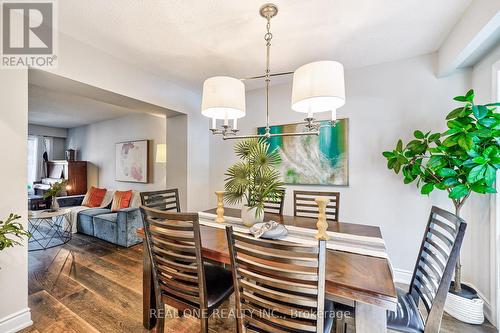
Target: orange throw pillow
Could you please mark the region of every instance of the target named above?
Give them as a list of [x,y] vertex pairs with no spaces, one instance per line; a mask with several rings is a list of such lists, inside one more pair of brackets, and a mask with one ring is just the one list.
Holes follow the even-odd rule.
[[115,191],[113,201],[111,208],[112,211],[115,212],[121,209],[129,207],[132,196],[132,191],[130,190],[128,191]]
[[86,194],[82,203],[82,206],[86,206],[91,208],[100,207],[101,204],[106,194],[107,190],[108,189],[102,188],[97,188],[92,186]]

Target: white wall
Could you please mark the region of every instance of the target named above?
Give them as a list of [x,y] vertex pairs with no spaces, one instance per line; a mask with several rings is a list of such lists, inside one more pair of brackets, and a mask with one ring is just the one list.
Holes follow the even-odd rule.
[[[22,216],[21,222],[26,229],[27,225],[27,193],[26,189],[27,179],[26,168],[27,158],[27,123],[28,101],[28,79],[26,70],[0,70],[0,141],[3,142],[1,152],[5,159],[0,165],[0,174],[4,175],[2,183],[5,190],[0,193],[0,219],[4,220],[11,212]],[[0,332],[13,332],[32,324],[27,299],[28,288],[27,243],[23,242],[24,246],[11,248],[0,252]]]
[[[467,271],[470,281],[474,281],[475,286],[480,290],[488,304],[486,308],[488,318],[496,324],[498,320],[493,314],[497,312],[498,306],[497,302],[498,292],[496,287],[495,274],[496,251],[495,247],[500,239],[495,240],[495,235],[498,231],[495,227],[497,217],[494,209],[498,203],[495,196],[483,196],[473,195],[470,200],[469,207],[474,207],[474,212],[471,212],[466,241],[464,245],[464,252],[470,252],[474,253],[463,263],[468,267]],[[488,103],[493,101],[499,96],[493,90],[495,86],[493,83],[493,65],[500,61],[500,44],[493,49],[479,62],[473,66],[472,70],[471,87],[476,91],[476,101],[479,103]]]
[[[435,55],[426,55],[411,59],[346,71],[346,105],[339,110],[339,118],[348,117],[350,121],[349,135],[350,183],[349,187],[311,186],[287,186],[285,214],[293,214],[293,189],[333,191],[341,192],[340,217],[342,221],[380,226],[393,264],[399,278],[407,278],[413,268],[431,205],[435,204],[447,209],[453,209],[444,192],[426,198],[413,186],[404,185],[401,177],[386,169],[386,159],[380,154],[385,150],[393,149],[399,137],[408,142],[415,129],[441,131],[445,128],[444,116],[456,106],[451,97],[464,93],[469,87],[470,72],[463,72],[441,79],[436,78],[434,72],[436,60]],[[234,141],[223,141],[219,138],[211,138],[210,153],[212,157],[210,167],[210,192],[224,188],[223,175],[228,166],[236,160],[232,148]],[[291,95],[291,84],[271,86],[271,124],[281,124],[301,121],[304,117],[290,109]],[[254,133],[257,127],[265,124],[264,91],[260,90],[247,92],[247,116],[240,121],[241,133]]]
[[187,129],[188,117],[185,115],[181,115],[169,118],[168,117],[167,126],[167,173],[166,178],[167,188],[178,188],[181,210],[184,211],[188,209],[187,200],[187,175],[188,171],[187,163],[188,152]]
[[[93,183],[93,177],[89,177],[89,184],[116,190],[125,190],[132,189],[140,191],[165,189],[166,184],[166,163],[155,163],[156,144],[166,143],[166,130],[167,122],[166,117],[144,113],[142,114],[135,114],[75,128],[68,130],[67,147],[77,150],[77,159],[88,161],[97,167],[98,171],[97,184]],[[146,140],[150,140],[150,183],[147,184],[115,181],[115,143],[134,140]]]
[[[186,187],[184,192],[187,202],[185,206],[188,210],[195,211],[205,208],[208,204],[209,196],[208,190],[209,178],[209,132],[207,128],[207,120],[200,115],[201,95],[201,85],[199,91],[193,91],[184,87],[167,77],[160,77],[153,73],[139,69],[135,65],[116,58],[89,45],[83,43],[59,32],[58,67],[47,71],[58,75],[103,89],[127,96],[182,113],[187,115],[186,133],[187,137],[187,153],[188,169],[183,179],[178,181],[185,183]],[[178,154],[185,154],[179,150]]]

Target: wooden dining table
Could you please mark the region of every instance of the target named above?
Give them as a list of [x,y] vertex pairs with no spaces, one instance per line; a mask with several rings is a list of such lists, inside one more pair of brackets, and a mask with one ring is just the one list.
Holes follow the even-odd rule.
[[[386,332],[386,310],[395,311],[397,304],[397,296],[391,268],[388,259],[328,249],[326,260],[326,298],[355,307],[356,332],[368,332],[372,333],[381,332]],[[228,265],[230,261],[226,236],[224,229],[200,225],[203,258]],[[152,310],[156,309],[152,277],[151,264],[146,245],[144,245],[143,292],[143,324],[145,328],[152,329],[156,323],[156,318],[150,315]],[[357,224],[328,221],[328,231],[364,236],[381,237],[380,227]],[[303,217],[269,214],[265,214],[264,221],[274,220],[286,225],[310,228],[316,228],[316,219]],[[225,208],[224,216],[240,217],[240,209]],[[144,237],[144,229],[138,229],[138,235]],[[215,214],[215,208],[204,212]]]

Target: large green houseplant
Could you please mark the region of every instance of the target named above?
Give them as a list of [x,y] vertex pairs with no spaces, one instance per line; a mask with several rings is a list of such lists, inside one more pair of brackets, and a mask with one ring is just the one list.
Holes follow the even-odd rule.
[[[226,178],[224,199],[230,204],[236,204],[245,201],[245,205],[242,209],[242,218],[247,225],[257,221],[261,221],[263,217],[264,205],[266,201],[276,202],[280,199],[284,191],[281,176],[276,167],[280,161],[280,156],[277,150],[270,151],[268,143],[263,139],[250,139],[236,143],[234,149],[235,153],[241,160],[228,168],[225,174]],[[248,221],[246,212],[255,216],[255,221]]]
[[[474,104],[474,91],[470,90],[463,96],[458,96],[453,99],[463,104],[450,112],[446,117],[448,129],[442,133],[424,133],[418,129],[414,133],[415,138],[405,145],[399,140],[394,150],[382,152],[387,159],[388,168],[394,170],[396,174],[402,173],[405,185],[415,181],[422,194],[427,195],[436,189],[447,191],[455,207],[455,213],[460,217],[460,211],[472,192],[480,194],[495,193],[496,172],[500,166],[500,116],[496,109],[500,103],[495,103],[480,105]],[[460,293],[462,288],[461,279],[461,265],[458,259],[455,270],[454,289],[455,293]]]
[[26,231],[20,223],[16,221],[22,218],[18,215],[10,214],[8,218],[4,221],[0,220],[0,251],[4,250],[5,248],[12,247],[16,245],[21,245],[21,243],[15,239],[8,237],[9,236],[14,236],[19,239],[22,239],[23,236],[30,237],[30,233]]

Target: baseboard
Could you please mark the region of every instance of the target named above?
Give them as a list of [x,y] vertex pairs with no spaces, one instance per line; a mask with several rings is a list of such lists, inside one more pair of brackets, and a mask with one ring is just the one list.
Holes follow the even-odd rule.
[[9,315],[5,317],[0,319],[0,332],[7,333],[14,333],[19,331],[24,328],[31,326],[33,323],[31,319],[31,314],[29,308],[25,308],[25,309]]
[[409,271],[401,269],[394,269],[393,272],[394,276],[394,280],[397,284],[398,283],[409,285],[411,282],[411,280],[413,273],[412,271]]

